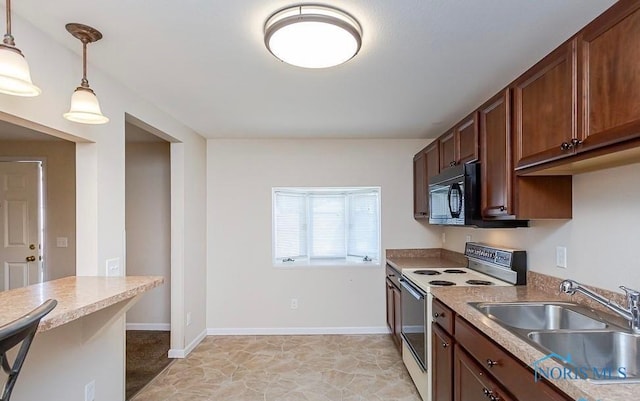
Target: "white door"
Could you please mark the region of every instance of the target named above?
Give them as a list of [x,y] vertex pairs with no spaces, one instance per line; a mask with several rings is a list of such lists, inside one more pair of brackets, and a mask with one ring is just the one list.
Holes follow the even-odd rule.
[[40,192],[41,188],[41,162],[0,162],[0,291],[8,290],[42,282],[43,278],[41,250],[42,246],[40,225],[41,217]]

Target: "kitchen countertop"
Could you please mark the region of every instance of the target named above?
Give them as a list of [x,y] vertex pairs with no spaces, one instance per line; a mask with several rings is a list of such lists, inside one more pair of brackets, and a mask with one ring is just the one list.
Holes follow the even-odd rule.
[[386,262],[399,271],[406,268],[445,268],[466,267],[468,263],[466,257],[459,253],[446,250],[444,249],[437,248],[433,249],[386,249],[387,255]]
[[[448,287],[431,287],[432,294],[477,328],[531,368],[532,363],[547,355],[540,351],[502,327],[468,304],[470,302],[504,302],[527,301],[567,301],[566,297],[526,286],[515,286],[511,287]],[[627,401],[631,399],[635,399],[640,392],[640,384],[621,383],[611,384],[596,384],[583,380],[557,380],[552,383],[571,397],[577,400],[582,398],[591,401],[599,400],[608,401]],[[540,363],[544,368],[564,367],[550,358]]]
[[146,276],[106,277],[79,277],[73,276],[2,292],[0,292],[0,326],[8,323],[24,315],[38,306],[48,299],[56,299],[59,303],[49,314],[42,319],[38,328],[38,332],[47,331],[120,302],[133,298],[160,285],[164,282],[164,277]]

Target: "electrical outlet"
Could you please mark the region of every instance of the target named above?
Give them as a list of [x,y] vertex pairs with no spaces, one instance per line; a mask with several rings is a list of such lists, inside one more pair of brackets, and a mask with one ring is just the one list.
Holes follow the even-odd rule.
[[110,259],[106,260],[106,276],[115,277],[120,276],[122,275],[120,269],[120,258],[112,258],[114,259]]
[[95,401],[95,380],[92,380],[92,381],[86,384],[85,387],[85,401]]
[[445,242],[446,244],[446,233],[443,232],[441,236],[442,240],[443,245]]
[[465,241],[466,242],[471,242],[472,240],[472,236],[468,234],[467,236],[466,234]]
[[567,268],[567,249],[568,248],[559,246],[557,247],[556,248],[556,266],[560,268]]
[[290,308],[294,310],[297,309],[298,309],[298,299],[296,298],[292,298],[290,301]]
[[189,326],[192,324],[192,314],[191,312],[187,312],[186,317],[186,325]]

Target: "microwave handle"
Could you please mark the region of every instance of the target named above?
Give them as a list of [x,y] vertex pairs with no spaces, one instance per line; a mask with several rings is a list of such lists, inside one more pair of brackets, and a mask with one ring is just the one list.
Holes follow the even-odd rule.
[[[448,204],[449,210],[452,218],[459,218],[461,213],[462,207],[462,191],[458,183],[454,183],[449,187],[448,196],[447,194]],[[455,210],[453,209],[452,202],[452,194],[454,191],[458,193],[457,200],[458,200],[458,204]]]

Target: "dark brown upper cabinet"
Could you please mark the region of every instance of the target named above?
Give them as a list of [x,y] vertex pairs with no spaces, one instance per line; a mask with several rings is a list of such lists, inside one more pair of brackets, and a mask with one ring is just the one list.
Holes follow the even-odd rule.
[[582,94],[577,98],[582,115],[579,121],[579,130],[582,134],[576,152],[587,151],[630,139],[640,137],[640,1],[621,0],[616,4],[587,26],[578,36],[579,76]]
[[514,215],[512,194],[513,178],[513,170],[511,153],[511,120],[510,116],[511,110],[511,91],[507,89],[492,98],[479,108],[479,125],[481,149],[481,179],[482,185],[481,208],[483,217],[491,218]]
[[426,153],[424,149],[415,155],[413,161],[413,173],[414,207],[414,218],[428,218],[428,214],[429,210],[428,206],[427,185],[427,168]]
[[478,131],[477,114],[475,111],[457,124],[450,132],[445,134],[439,138],[440,160],[440,169],[441,171],[449,167],[478,160]]
[[514,97],[514,124],[516,168],[524,168],[572,155],[572,138],[577,140],[577,75],[576,40],[570,40],[551,53],[524,74],[513,83]]

